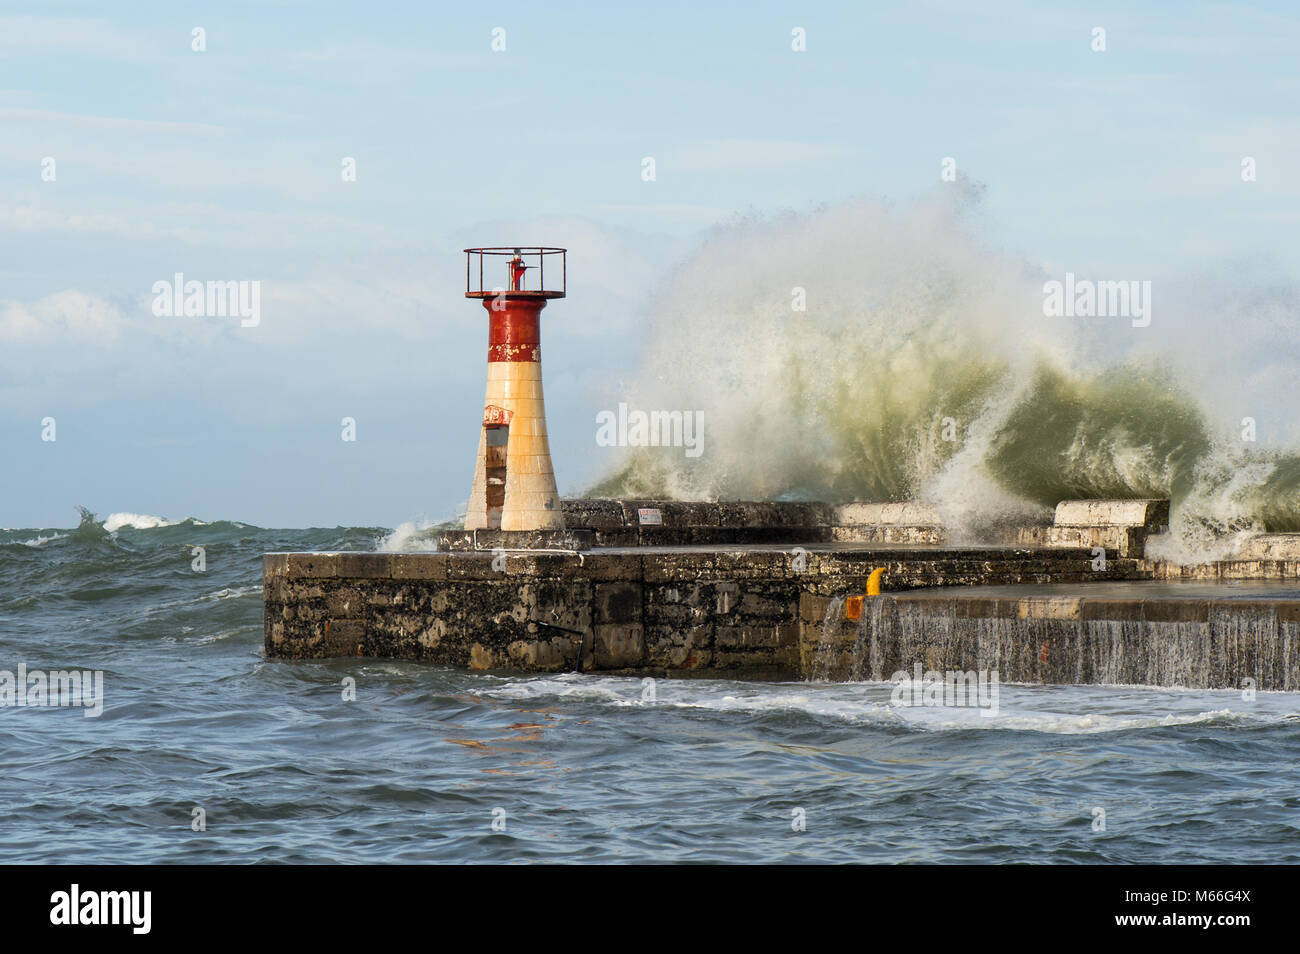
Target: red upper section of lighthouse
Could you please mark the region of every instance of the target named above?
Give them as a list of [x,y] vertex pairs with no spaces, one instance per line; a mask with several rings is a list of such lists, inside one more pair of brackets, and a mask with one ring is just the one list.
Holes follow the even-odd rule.
[[546,306],[546,301],[538,297],[527,299],[507,295],[507,299],[499,305],[495,298],[482,301],[489,312],[489,362],[540,362],[540,312]]
[[567,276],[566,249],[549,247],[484,247],[466,249],[466,297],[480,299],[503,297],[510,299],[552,299],[565,297]]

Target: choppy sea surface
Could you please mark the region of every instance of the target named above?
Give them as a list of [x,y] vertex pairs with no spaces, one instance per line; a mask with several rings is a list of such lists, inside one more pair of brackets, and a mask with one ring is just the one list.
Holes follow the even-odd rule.
[[[650,699],[642,680],[581,675],[480,674],[391,661],[269,662],[262,653],[261,555],[267,551],[374,548],[387,531],[378,528],[287,530],[119,514],[72,529],[0,529],[0,671],[102,670],[104,711],[90,719],[83,708],[6,705],[0,712],[0,862],[884,862],[1244,863],[1300,861],[1300,694],[1185,691],[1130,687],[1001,686],[999,711],[894,706],[891,685],[659,680]],[[194,547],[202,547],[206,567],[196,571]]]

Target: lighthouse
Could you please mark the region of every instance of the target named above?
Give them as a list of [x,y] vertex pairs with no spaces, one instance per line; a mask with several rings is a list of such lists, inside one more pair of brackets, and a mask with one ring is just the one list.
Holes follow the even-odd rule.
[[549,448],[545,416],[541,368],[540,315],[549,300],[566,297],[566,249],[547,247],[485,247],[466,249],[466,297],[480,300],[488,313],[488,350],[486,391],[471,495],[466,513],[465,530],[496,529],[507,531],[563,530],[564,524]]

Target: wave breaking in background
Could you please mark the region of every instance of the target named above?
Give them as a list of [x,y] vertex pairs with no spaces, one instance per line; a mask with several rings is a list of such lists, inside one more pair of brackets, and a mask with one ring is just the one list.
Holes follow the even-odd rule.
[[[973,539],[997,525],[1041,518],[1061,499],[1171,497],[1172,532],[1160,545],[1171,559],[1203,557],[1248,530],[1300,530],[1300,443],[1291,390],[1300,367],[1300,297],[1294,284],[1271,275],[1266,265],[1229,263],[1153,283],[1151,326],[1135,328],[1128,318],[1046,318],[1043,284],[1062,275],[989,248],[979,240],[978,187],[965,184],[947,195],[900,208],[863,200],[808,213],[749,219],[718,229],[675,273],[653,306],[644,367],[621,399],[635,407],[704,412],[704,455],[693,459],[669,447],[623,447],[612,469],[588,494],[703,499],[921,500],[937,509],[957,539]],[[1149,279],[1149,275],[1079,275],[1096,281]],[[1252,418],[1258,439],[1244,441],[1246,418]],[[802,293],[807,310],[793,308]]]

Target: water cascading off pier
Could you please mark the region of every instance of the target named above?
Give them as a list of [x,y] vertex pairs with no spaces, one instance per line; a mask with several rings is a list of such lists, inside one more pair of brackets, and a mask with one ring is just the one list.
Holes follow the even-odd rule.
[[1006,682],[1291,690],[1300,685],[1300,589],[1264,584],[1221,584],[1097,583],[1068,588],[1049,586],[948,588],[878,596],[867,601],[858,620],[845,618],[840,601],[830,601],[811,655],[811,678],[827,680],[886,681],[920,663],[929,671],[997,671]]

